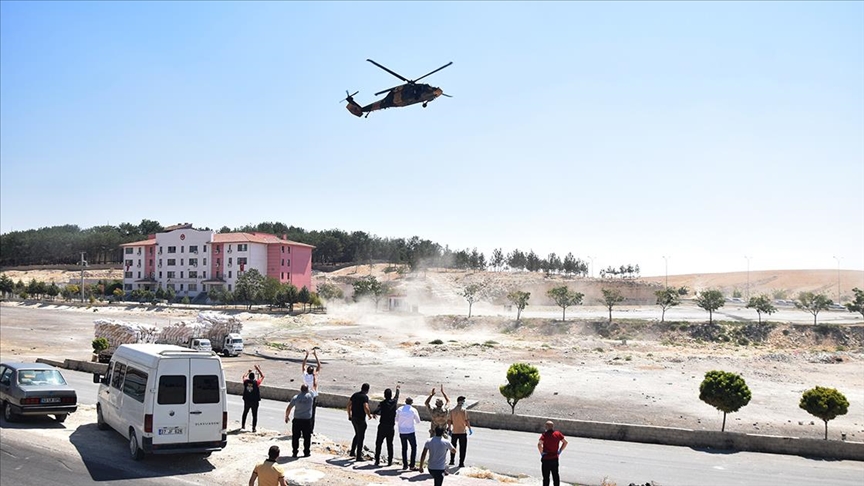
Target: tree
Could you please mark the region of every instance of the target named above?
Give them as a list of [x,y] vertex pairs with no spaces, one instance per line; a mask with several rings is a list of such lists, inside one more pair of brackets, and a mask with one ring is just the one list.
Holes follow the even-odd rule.
[[523,399],[531,396],[540,380],[540,375],[537,368],[526,363],[514,363],[509,368],[507,372],[506,377],[508,383],[499,387],[499,392],[506,398],[507,402],[511,407],[511,414],[515,414],[515,407],[518,402]]
[[714,289],[710,289],[699,293],[696,302],[697,306],[709,312],[709,324],[713,322],[713,312],[725,305],[725,300],[721,291]]
[[500,248],[497,248],[493,250],[492,256],[490,262],[491,266],[496,270],[498,270],[502,268],[504,264],[505,260],[504,254]]
[[4,298],[10,294],[14,291],[14,284],[11,278],[9,278],[5,273],[0,275],[0,293]]
[[507,298],[511,303],[517,307],[517,322],[519,322],[521,315],[521,313],[528,304],[528,301],[530,297],[530,292],[516,291],[512,291],[507,294]]
[[293,306],[299,302],[299,291],[295,285],[288,283],[283,283],[279,293],[280,305],[287,305],[289,309],[289,313],[293,313]]
[[237,280],[235,287],[235,299],[246,303],[247,309],[251,310],[252,304],[259,300],[264,284],[265,278],[258,270],[253,268],[242,273]]
[[306,312],[306,305],[310,303],[311,295],[309,290],[305,285],[298,291],[297,298],[298,302],[303,303],[303,311]]
[[621,302],[625,300],[618,289],[607,289],[603,288],[601,291],[603,295],[603,301],[604,305],[608,308],[609,314],[609,322],[612,323],[612,310],[614,306]]
[[110,345],[108,339],[104,337],[97,337],[92,340],[91,345],[95,354],[97,354],[107,349]]
[[51,298],[52,302],[60,292],[60,288],[52,281],[50,285],[49,285],[46,290],[46,294]]
[[864,317],[864,291],[858,288],[853,288],[853,290],[855,297],[853,301],[845,305],[845,306],[849,312],[856,312],[861,313],[862,317]]
[[562,321],[566,321],[566,308],[570,306],[581,304],[584,294],[578,292],[572,291],[566,286],[561,286],[550,289],[547,293],[548,296],[553,299],[558,306],[562,307]]
[[845,415],[848,411],[849,403],[845,396],[836,389],[817,386],[804,392],[799,403],[799,407],[805,410],[809,413],[823,420],[825,427],[825,440],[827,440],[827,435],[828,421],[832,420],[839,415]]
[[344,296],[343,292],[340,287],[336,285],[329,282],[323,282],[317,285],[317,292],[320,297],[326,301],[338,299],[342,299]]
[[260,293],[261,300],[272,307],[279,305],[279,293],[281,289],[281,283],[278,279],[268,276],[264,278]]
[[469,305],[469,309],[468,318],[470,318],[472,309],[474,303],[480,300],[483,289],[483,285],[476,283],[472,283],[463,288],[460,295],[465,298]]
[[667,309],[680,305],[680,297],[678,292],[673,288],[668,288],[668,287],[662,290],[655,291],[656,300],[656,304],[661,307],[662,312],[661,317],[661,323],[665,321],[665,313]]
[[817,316],[820,311],[828,309],[833,303],[833,301],[823,294],[815,294],[812,292],[800,292],[797,300],[795,303],[795,307],[799,309],[804,310],[812,314],[814,318],[814,325],[817,325]]
[[368,296],[374,300],[376,310],[377,312],[378,304],[382,296],[390,291],[390,285],[378,281],[376,277],[372,276],[367,276],[353,283],[354,290],[353,299],[355,302],[364,296]]
[[[116,302],[117,301],[121,301],[125,293],[123,289],[121,288],[115,288],[113,292],[114,297]],[[161,291],[161,286],[160,289]]]
[[770,315],[777,311],[773,304],[771,299],[765,294],[755,297],[751,297],[746,307],[754,309],[757,311],[760,325],[761,323],[761,315],[764,313]]
[[706,373],[704,380],[700,385],[700,400],[716,408],[724,413],[721,431],[725,431],[726,414],[738,411],[742,407],[748,404],[751,398],[751,393],[742,377],[734,373],[715,370]]

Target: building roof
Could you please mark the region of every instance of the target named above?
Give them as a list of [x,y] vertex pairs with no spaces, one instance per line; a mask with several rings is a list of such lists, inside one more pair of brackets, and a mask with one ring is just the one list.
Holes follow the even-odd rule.
[[148,239],[148,240],[126,243],[120,245],[120,247],[128,247],[147,246],[151,246],[156,245],[156,240],[154,239]]
[[244,242],[271,244],[283,244],[311,248],[315,248],[314,246],[289,240],[282,239],[274,235],[266,233],[218,233],[214,235],[213,243],[246,243]]

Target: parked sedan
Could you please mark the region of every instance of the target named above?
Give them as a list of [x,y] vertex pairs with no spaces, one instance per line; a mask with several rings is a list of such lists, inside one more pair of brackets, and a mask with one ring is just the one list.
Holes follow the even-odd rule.
[[77,395],[75,390],[67,383],[59,370],[49,365],[38,363],[0,363],[0,402],[2,406],[4,419],[8,422],[13,422],[20,416],[45,415],[54,415],[58,422],[64,422],[69,413],[77,411]]

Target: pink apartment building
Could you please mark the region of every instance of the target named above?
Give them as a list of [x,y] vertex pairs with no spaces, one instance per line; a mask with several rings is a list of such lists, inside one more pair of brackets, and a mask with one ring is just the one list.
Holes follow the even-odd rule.
[[154,291],[159,288],[173,288],[178,296],[188,296],[192,298],[219,286],[232,292],[241,273],[256,268],[262,275],[272,277],[283,283],[291,283],[299,289],[306,287],[311,291],[315,291],[311,276],[311,260],[313,246],[292,241],[265,233],[216,233],[210,230],[195,230],[190,223],[167,227],[164,232],[150,235],[147,240],[123,244],[124,268],[124,290],[130,291],[138,289]]

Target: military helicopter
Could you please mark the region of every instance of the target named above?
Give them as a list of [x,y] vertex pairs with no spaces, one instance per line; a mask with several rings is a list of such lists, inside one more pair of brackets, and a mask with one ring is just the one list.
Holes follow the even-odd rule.
[[387,92],[385,97],[368,105],[362,106],[356,103],[353,98],[359,91],[349,95],[346,89],[347,97],[340,101],[347,101],[349,105],[345,106],[354,116],[361,117],[365,112],[367,117],[373,111],[394,107],[403,107],[421,102],[424,109],[429,102],[440,96],[453,97],[443,93],[442,89],[425,84],[417,84],[418,81],[453,64],[450,62],[429,73],[414,80],[410,80],[368,58],[367,61],[395,76],[406,83],[402,85],[391,88],[375,93],[375,97]]

